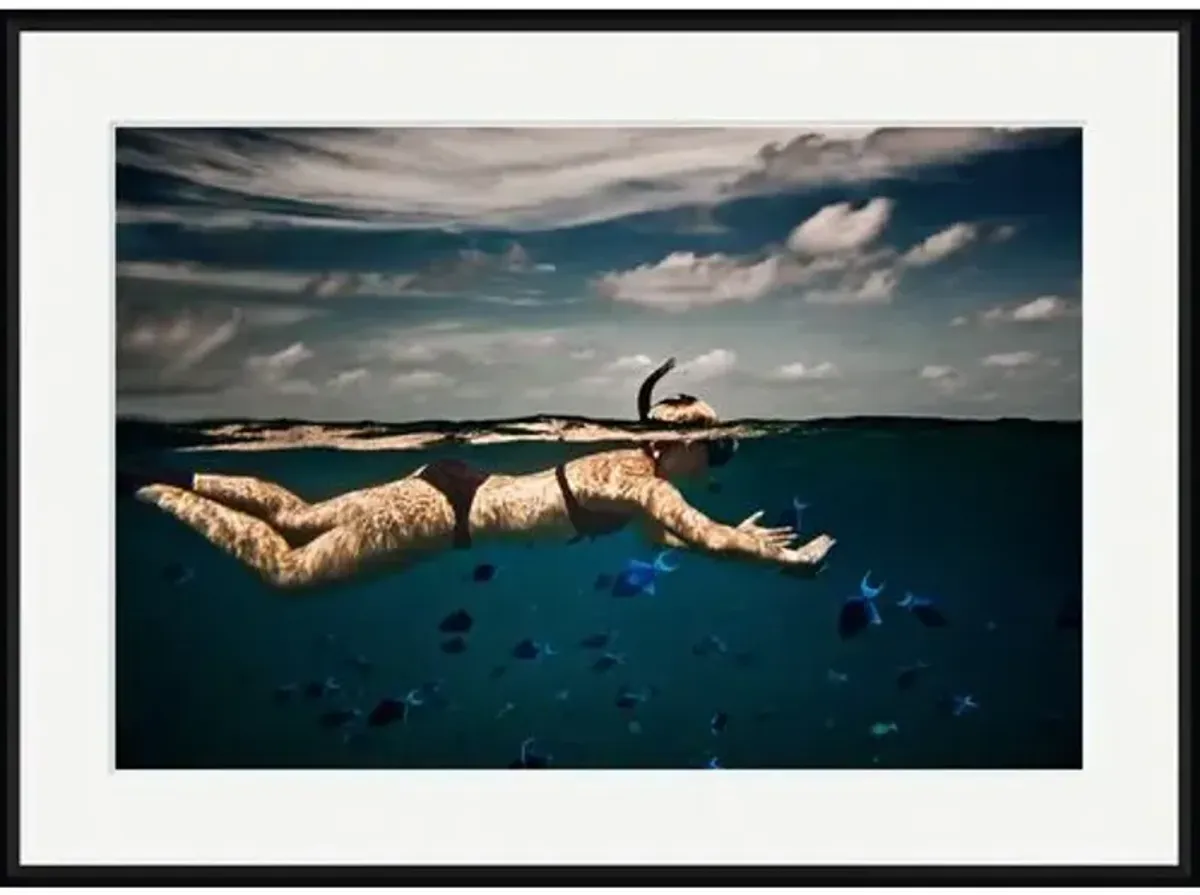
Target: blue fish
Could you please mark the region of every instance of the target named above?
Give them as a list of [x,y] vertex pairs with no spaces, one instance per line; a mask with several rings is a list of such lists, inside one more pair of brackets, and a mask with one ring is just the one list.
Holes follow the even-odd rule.
[[665,559],[674,551],[666,550],[658,554],[651,563],[631,558],[616,577],[612,586],[612,594],[617,597],[656,596],[656,580],[661,575],[675,571],[679,565],[669,565]]
[[791,498],[791,506],[781,512],[777,518],[775,524],[776,527],[789,527],[798,533],[802,531],[802,523],[804,511],[809,508],[810,504],[801,502],[794,496]]
[[947,623],[946,617],[937,606],[933,599],[915,595],[910,592],[906,591],[903,599],[897,602],[896,606],[907,610],[926,626],[933,627],[944,627]]
[[875,586],[870,585],[870,570],[860,580],[859,596],[848,598],[844,604],[840,613],[838,626],[840,636],[844,639],[857,635],[869,625],[882,625],[882,620],[875,601],[885,588],[886,584]]
[[977,710],[981,707],[975,701],[973,695],[954,696],[952,699],[952,714],[956,717],[962,716],[969,711]]
[[553,759],[553,755],[535,752],[532,747],[536,740],[531,737],[524,740],[521,745],[520,756],[508,766],[513,769],[543,769],[548,767]]

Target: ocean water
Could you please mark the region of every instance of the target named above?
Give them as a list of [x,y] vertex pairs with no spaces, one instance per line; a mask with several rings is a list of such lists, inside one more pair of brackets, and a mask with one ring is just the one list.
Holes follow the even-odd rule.
[[[704,482],[684,491],[693,504],[716,519],[734,524],[760,508],[770,517],[797,497],[806,503],[805,531],[830,533],[838,540],[825,573],[812,580],[790,579],[767,567],[677,553],[678,570],[660,579],[656,595],[622,599],[594,587],[597,576],[654,553],[632,531],[576,545],[488,546],[452,552],[388,578],[301,596],[275,593],[244,568],[163,512],[128,499],[117,500],[116,685],[117,766],[123,768],[507,768],[530,736],[555,768],[698,768],[715,754],[725,768],[1076,768],[1081,766],[1081,632],[1063,614],[1080,600],[1082,584],[1082,443],[1080,425],[1000,421],[957,426],[864,424],[806,428],[746,441],[711,490]],[[457,444],[426,451],[153,452],[155,464],[268,478],[313,501],[398,477],[437,457],[454,456],[500,472],[534,471],[597,449],[595,445],[524,442],[484,446]],[[321,726],[320,715],[335,706],[360,708],[438,680],[441,700],[413,709],[406,722],[353,734]],[[878,600],[883,623],[849,639],[838,637],[837,614],[866,571],[887,586]],[[627,663],[599,674],[580,638],[611,628]],[[928,628],[895,603],[906,590],[936,597],[950,623]],[[462,654],[443,653],[439,621],[458,608],[475,618]],[[316,699],[276,700],[276,687],[336,677],[341,692]],[[530,662],[511,657],[512,647],[524,637],[549,642],[558,652]],[[631,711],[614,704],[621,685],[653,687],[653,697]],[[981,708],[958,718],[944,710],[949,696],[972,694]],[[696,655],[693,646],[711,633],[729,645],[727,654]],[[150,446],[119,442],[118,462],[145,461]],[[897,686],[898,669],[920,662],[929,665],[908,690]],[[478,563],[495,564],[495,578],[476,583],[471,572]],[[879,721],[898,729],[880,738],[868,732]],[[709,727],[717,711],[729,719],[720,735]],[[176,563],[191,573],[181,584],[170,575]]]

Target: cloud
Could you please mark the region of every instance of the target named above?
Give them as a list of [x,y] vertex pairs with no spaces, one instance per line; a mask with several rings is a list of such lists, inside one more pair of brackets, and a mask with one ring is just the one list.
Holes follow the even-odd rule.
[[1034,352],[1024,350],[1012,352],[991,354],[981,360],[982,366],[1008,369],[1032,365],[1038,361],[1039,355]]
[[678,375],[698,381],[710,380],[728,374],[736,365],[737,356],[735,352],[722,348],[718,348],[684,362],[678,366],[675,371]]
[[976,240],[978,236],[978,228],[972,224],[958,222],[930,236],[912,248],[902,256],[902,263],[918,267],[931,265],[940,261],[961,250]]
[[811,289],[804,293],[804,300],[812,304],[831,305],[860,305],[864,306],[888,304],[891,300],[900,279],[899,271],[892,269],[880,269],[868,272],[865,276],[858,274],[852,274],[844,279],[840,286],[836,288]]
[[300,364],[313,358],[315,354],[301,342],[295,342],[283,349],[270,355],[256,355],[248,357],[246,361],[247,368],[256,372],[264,378],[271,379],[287,374]]
[[356,384],[361,384],[369,378],[369,371],[362,367],[343,371],[330,378],[327,384],[330,389],[337,390],[342,390]]
[[454,385],[457,381],[446,374],[433,370],[414,370],[393,376],[389,381],[390,388],[399,391],[422,391],[435,388],[446,388]]
[[980,128],[648,128],[576,127],[536,128],[431,128],[395,129],[312,129],[260,130],[251,134],[231,129],[119,129],[117,140],[117,165],[156,173],[183,184],[187,208],[119,206],[119,220],[233,228],[251,226],[537,230],[576,226],[641,213],[709,204],[730,197],[774,190],[780,185],[812,185],[870,180],[1020,145],[1021,136],[1012,131]]
[[769,376],[773,380],[786,382],[798,382],[804,380],[821,380],[839,377],[840,373],[836,365],[829,361],[825,361],[814,365],[806,365],[801,362],[795,362],[783,365],[775,369]]
[[653,360],[646,355],[640,354],[639,355],[625,356],[621,357],[606,365],[605,370],[608,372],[638,372],[647,368],[653,365]]
[[759,150],[756,169],[741,177],[734,185],[734,190],[751,190],[789,185],[809,185],[858,182],[902,176],[929,165],[960,161],[982,153],[1018,147],[1036,136],[1037,132],[1019,132],[1013,129],[987,128],[892,127],[867,130],[857,129],[802,133],[788,140],[771,143]]
[[579,349],[569,353],[569,357],[574,360],[583,361],[594,359],[596,356],[596,351],[593,349]]
[[368,339],[355,347],[362,362],[384,361],[399,364],[427,365],[432,363],[449,361],[464,366],[487,366],[506,361],[540,357],[558,349],[568,349],[559,330],[470,328],[463,325],[450,328],[437,325],[418,328],[408,328],[383,333]]
[[631,270],[605,274],[594,284],[600,295],[615,301],[628,302],[670,311],[680,311],[732,302],[751,302],[764,296],[779,284],[780,258],[772,256],[756,261],[747,261],[719,253],[701,257],[690,252],[674,252],[656,264],[641,265]]
[[160,375],[170,378],[191,369],[222,347],[232,342],[242,328],[244,314],[235,307],[227,320],[216,320],[188,312],[166,317],[141,317],[125,328],[118,338],[118,347],[128,354],[138,355],[155,361],[161,366]]
[[986,323],[1033,323],[1048,322],[1078,315],[1079,311],[1075,305],[1060,297],[1047,295],[1038,297],[1030,301],[1012,308],[997,306],[982,312],[980,319]]
[[919,377],[923,379],[936,381],[954,377],[958,374],[953,367],[940,365],[925,365],[919,372]]
[[1017,227],[1010,224],[1007,224],[996,227],[989,236],[989,241],[995,243],[1008,242],[1017,232]]
[[968,318],[964,316],[957,316],[951,320],[949,325],[952,327],[959,327],[967,325],[969,322]]
[[[531,276],[556,270],[553,264],[533,262],[527,250],[515,242],[501,252],[489,253],[476,249],[463,249],[433,261],[418,271],[295,271],[229,268],[195,263],[130,261],[118,263],[116,270],[118,278],[199,287],[248,290],[317,298],[433,296],[456,293],[515,276]],[[490,299],[517,306],[532,306],[543,303],[523,298]]]
[[818,255],[854,252],[864,248],[874,241],[886,227],[894,208],[894,202],[888,198],[878,197],[872,199],[860,208],[856,209],[848,202],[835,203],[822,208],[792,231],[787,240],[788,247],[795,252],[806,255]]

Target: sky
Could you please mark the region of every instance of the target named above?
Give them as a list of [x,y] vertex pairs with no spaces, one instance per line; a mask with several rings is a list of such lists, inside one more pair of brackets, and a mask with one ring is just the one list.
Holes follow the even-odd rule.
[[632,419],[640,378],[668,355],[679,363],[659,389],[701,395],[726,419],[895,415],[1080,419],[1082,138],[1079,130],[972,128],[541,128],[258,129],[118,129],[116,139],[116,349],[118,413],[167,419],[288,417],[331,421],[502,418],[546,413]]

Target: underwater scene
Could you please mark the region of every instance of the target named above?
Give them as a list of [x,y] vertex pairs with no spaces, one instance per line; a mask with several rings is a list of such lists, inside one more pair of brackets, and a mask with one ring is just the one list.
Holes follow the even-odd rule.
[[[735,460],[681,490],[691,506],[731,526],[762,509],[764,523],[794,526],[803,541],[825,532],[837,540],[820,575],[796,579],[771,566],[652,546],[634,529],[572,543],[487,543],[449,551],[396,573],[307,592],[279,591],[166,512],[125,496],[116,499],[115,698],[118,769],[142,768],[594,768],[1081,768],[1082,759],[1082,437],[1078,422],[850,419],[769,426],[740,444]],[[455,457],[487,471],[521,475],[619,445],[479,438],[480,424],[457,436],[451,423],[422,450],[351,450],[299,447],[226,451],[185,427],[118,422],[118,466],[151,463],[157,468],[251,476],[278,483],[310,502],[400,478],[435,460]]]

